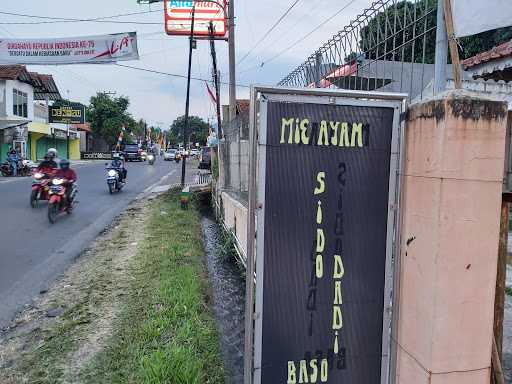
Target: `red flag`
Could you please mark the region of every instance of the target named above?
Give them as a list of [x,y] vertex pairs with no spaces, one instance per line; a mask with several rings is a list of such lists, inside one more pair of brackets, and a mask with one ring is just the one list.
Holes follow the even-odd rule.
[[211,90],[207,82],[205,80],[205,86],[206,84],[207,91],[212,102],[213,103],[216,105],[217,104],[217,100],[214,94]]

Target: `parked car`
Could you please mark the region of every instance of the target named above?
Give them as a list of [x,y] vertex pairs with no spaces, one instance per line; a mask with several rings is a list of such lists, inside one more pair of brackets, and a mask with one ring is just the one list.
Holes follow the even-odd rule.
[[211,147],[202,147],[199,162],[199,169],[211,169]]
[[142,152],[142,151],[137,144],[126,144],[124,148],[124,153],[126,162],[127,161],[143,161]]
[[200,150],[196,148],[194,148],[190,150],[190,156],[197,157],[201,156],[200,155]]
[[177,152],[175,149],[168,149],[164,154],[164,160],[167,161],[171,161],[175,160]]

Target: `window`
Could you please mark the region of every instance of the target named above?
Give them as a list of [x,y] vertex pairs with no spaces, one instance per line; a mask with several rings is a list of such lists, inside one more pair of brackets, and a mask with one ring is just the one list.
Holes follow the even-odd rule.
[[15,116],[24,117],[28,117],[28,94],[20,91],[16,89],[13,89],[13,113]]

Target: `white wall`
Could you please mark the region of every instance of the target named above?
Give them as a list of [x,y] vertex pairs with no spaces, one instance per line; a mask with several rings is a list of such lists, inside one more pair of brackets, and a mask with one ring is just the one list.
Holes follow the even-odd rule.
[[[0,80],[0,116],[6,117],[6,81],[4,80]],[[12,110],[12,106],[11,104],[11,108]]]
[[27,119],[33,122],[34,118],[34,95],[33,88],[31,85],[21,82],[17,80],[6,80],[4,85],[5,93],[5,101],[6,99],[5,107],[4,116],[13,117],[13,88],[28,94],[28,114]]

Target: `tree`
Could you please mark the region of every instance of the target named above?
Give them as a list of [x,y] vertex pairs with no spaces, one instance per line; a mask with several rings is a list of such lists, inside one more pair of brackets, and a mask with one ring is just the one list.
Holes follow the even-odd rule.
[[[359,47],[368,60],[390,60],[423,63],[433,64],[435,60],[435,48],[436,36],[435,29],[437,17],[436,11],[438,0],[421,0],[414,3],[405,0],[399,2],[374,16],[365,27],[361,29]],[[460,53],[461,59],[469,58],[480,52],[486,51],[501,43],[512,39],[512,27],[507,27],[478,34],[460,39],[461,48]],[[425,35],[425,52],[423,52],[424,37]],[[396,21],[396,35],[394,31]],[[353,58],[352,54],[347,57]]]
[[[127,127],[129,133],[131,129],[136,128],[134,119],[127,111],[129,104],[129,99],[123,96],[115,98],[105,93],[97,93],[96,96],[91,97],[90,104],[87,108],[86,113],[88,122],[90,122],[93,134],[97,135],[102,138],[111,146],[116,144],[123,125]],[[128,133],[125,137],[131,137]]]
[[[195,143],[198,142],[202,145],[205,145],[208,137],[209,131],[209,125],[204,120],[197,116],[189,116],[189,128],[187,133],[189,137],[188,143],[189,142]],[[171,131],[172,137],[176,139],[179,142],[184,142],[183,137],[183,130],[185,123],[185,116],[180,116],[175,120],[171,126]]]

